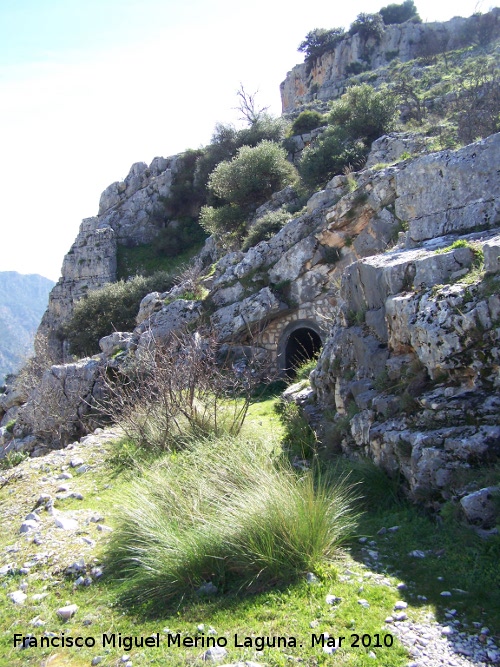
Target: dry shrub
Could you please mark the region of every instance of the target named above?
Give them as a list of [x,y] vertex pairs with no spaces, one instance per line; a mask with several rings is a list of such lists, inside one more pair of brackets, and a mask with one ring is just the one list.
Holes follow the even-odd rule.
[[115,422],[120,423],[128,437],[141,446],[161,450],[178,449],[184,446],[187,440],[209,434],[229,433],[235,435],[239,433],[247,413],[251,398],[258,385],[266,375],[264,362],[251,357],[239,363],[233,363],[221,353],[221,348],[214,335],[208,332],[204,334],[184,332],[171,334],[165,342],[155,341],[151,336],[149,345],[138,350],[134,361],[123,367],[108,369],[105,373],[104,380],[106,397],[98,407]]

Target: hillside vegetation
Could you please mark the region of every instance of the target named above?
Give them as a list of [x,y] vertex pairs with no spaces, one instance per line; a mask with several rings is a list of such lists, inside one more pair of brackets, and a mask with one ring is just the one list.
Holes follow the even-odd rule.
[[[500,536],[497,528],[500,469],[498,461],[498,246],[493,183],[476,183],[496,172],[488,156],[499,154],[496,137],[452,154],[452,150],[500,130],[499,36],[478,18],[478,29],[454,52],[424,43],[420,57],[401,63],[395,53],[382,68],[368,72],[365,60],[352,67],[346,91],[327,105],[315,99],[285,119],[272,119],[242,87],[238,94],[246,128],[218,125],[209,146],[184,153],[174,165],[170,195],[160,198],[156,241],[118,246],[118,281],[92,290],[76,304],[60,336],[70,343],[74,359],[45,373],[24,407],[9,403],[16,416],[2,430],[0,508],[7,522],[0,538],[1,628],[0,665],[88,666],[197,665],[209,660],[231,667],[339,666],[460,664],[468,667],[500,663]],[[359,16],[349,29],[312,30],[299,47],[310,69],[343,40],[356,35],[372,48],[387,25],[420,21],[414,2],[410,0]],[[314,317],[322,321],[315,339],[297,337],[288,369],[269,359],[270,339]],[[394,163],[373,163],[372,143],[387,132],[401,133],[416,153],[399,152]],[[474,526],[460,500],[483,486],[493,512]],[[426,207],[431,177],[445,190],[441,209]],[[212,238],[189,266],[181,264],[210,232]],[[472,179],[478,210],[467,208]],[[427,217],[421,231],[416,198]],[[283,379],[286,370],[298,383],[291,388]],[[454,238],[437,238],[438,224]]]
[[[395,55],[388,65],[376,70],[353,72],[347,82],[347,93],[328,104],[313,102],[287,119],[274,119],[258,108],[255,97],[240,90],[240,100],[248,126],[238,130],[232,125],[216,125],[211,144],[201,149],[188,151],[181,156],[169,196],[162,200],[163,211],[158,214],[165,225],[154,243],[132,247],[118,246],[118,277],[122,279],[139,274],[150,275],[159,270],[176,273],[182,270],[182,263],[196,251],[205,233],[213,234],[220,252],[249,248],[274,235],[299,212],[312,193],[322,187],[334,176],[362,169],[373,141],[389,131],[406,132],[425,141],[426,151],[455,149],[500,130],[500,46],[497,34],[484,28],[482,32],[469,34],[467,45],[453,51],[443,51],[430,44],[420,58],[402,63]],[[98,352],[98,339],[114,330],[133,328],[133,313],[118,318],[112,300],[120,299],[118,286],[103,288],[80,302],[65,329],[73,352],[78,356]],[[280,207],[258,209],[273,194],[288,185],[292,194]],[[360,16],[349,32],[360,30],[369,38],[374,15]],[[304,47],[307,60],[312,62],[333,46],[327,39],[318,53],[312,46]],[[296,134],[317,132],[304,150],[297,151]],[[93,303],[99,303],[101,315],[91,316]],[[93,323],[86,331],[82,324],[82,316]],[[167,288],[160,279],[155,288],[161,292]],[[130,292],[133,287],[123,285],[120,293]],[[414,11],[408,2],[403,12]],[[297,168],[285,160],[286,152]]]
[[[290,438],[296,447],[305,428],[294,419],[279,423],[275,410],[277,399],[262,396],[252,403],[240,438],[195,439],[182,453],[148,452],[116,431],[90,436],[64,450],[24,462],[3,473],[0,500],[3,516],[8,520],[0,540],[1,578],[7,596],[16,591],[27,596],[21,605],[6,599],[1,608],[0,665],[66,664],[78,667],[99,659],[107,667],[117,664],[125,654],[134,665],[167,664],[177,667],[198,663],[215,638],[227,652],[224,664],[247,660],[271,667],[283,667],[292,661],[311,667],[335,664],[345,666],[372,665],[374,655],[388,667],[408,665],[407,616],[435,642],[449,622],[449,609],[464,642],[478,654],[484,649],[472,623],[498,633],[498,539],[482,543],[450,513],[440,525],[398,496],[395,484],[369,463],[329,465],[294,458],[282,443]],[[95,639],[95,646],[14,647],[14,635],[58,638],[62,635]],[[158,636],[159,644],[135,646],[133,638]],[[34,509],[37,519],[19,535],[24,516]],[[56,610],[76,604],[65,622]],[[186,645],[169,646],[168,636],[178,636]],[[267,647],[265,637],[281,637],[279,645]],[[346,637],[338,650],[327,638]],[[452,648],[440,647],[441,654],[453,658]],[[103,647],[102,635],[116,636]],[[426,555],[423,561],[411,555],[415,551]],[[440,594],[452,590],[451,599]]]

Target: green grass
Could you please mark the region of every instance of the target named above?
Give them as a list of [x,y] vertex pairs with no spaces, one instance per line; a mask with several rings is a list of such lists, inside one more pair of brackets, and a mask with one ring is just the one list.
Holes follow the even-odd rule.
[[441,248],[435,251],[435,254],[441,254],[446,253],[458,248],[464,247],[473,250],[473,246],[465,239],[458,239],[449,246],[445,247],[446,248]]
[[112,537],[108,559],[113,573],[126,579],[129,587],[129,598],[162,607],[177,597],[189,595],[204,582],[211,581],[224,590],[261,588],[270,584],[289,583],[300,575],[335,557],[341,544],[354,528],[355,518],[350,508],[349,491],[341,481],[335,481],[327,474],[311,471],[299,474],[269,445],[246,439],[235,440],[225,437],[196,443],[191,450],[163,458],[128,488],[125,497],[121,493],[114,504],[122,507],[119,528]]
[[[360,528],[369,537],[375,536],[379,548],[385,555],[382,567],[397,574],[408,586],[405,598],[414,607],[432,608],[435,612],[437,619],[446,622],[444,612],[447,607],[458,609],[458,618],[468,621],[470,632],[474,621],[490,627],[493,632],[500,632],[500,573],[498,566],[500,555],[500,536],[495,536],[487,541],[480,539],[472,528],[453,516],[438,517],[403,502],[399,507],[394,506],[381,512],[366,513],[361,519]],[[387,527],[400,525],[398,532],[379,537],[375,534],[383,527]],[[420,559],[409,556],[414,549],[426,552],[426,558]],[[440,595],[444,591],[452,592],[451,598],[444,598]],[[427,597],[426,601],[419,600],[418,595]]]
[[[156,665],[178,667],[197,664],[204,648],[167,646],[167,629],[184,637],[202,636],[197,625],[212,626],[227,642],[228,655],[224,662],[252,660],[270,667],[284,667],[296,660],[306,667],[374,665],[368,654],[373,649],[383,667],[404,667],[410,659],[396,638],[391,648],[356,648],[351,645],[356,634],[387,635],[392,629],[383,623],[397,599],[406,599],[411,619],[432,613],[443,622],[446,607],[456,607],[460,618],[488,626],[493,635],[500,632],[500,613],[498,561],[500,554],[499,538],[484,542],[447,511],[441,520],[406,503],[397,493],[398,480],[390,480],[369,462],[333,459],[325,463],[334,479],[348,474],[359,498],[356,509],[363,512],[358,521],[358,535],[374,541],[380,556],[378,562],[367,564],[365,547],[355,538],[336,551],[333,563],[321,558],[315,565],[318,582],[307,584],[305,574],[309,567],[301,565],[294,576],[270,579],[245,590],[234,571],[220,579],[220,593],[212,598],[187,593],[153,605],[130,598],[131,583],[111,574],[106,561],[111,535],[100,531],[88,518],[98,512],[119,535],[123,507],[142,486],[141,480],[159,479],[166,466],[184,495],[175,501],[186,504],[195,493],[185,493],[182,475],[193,478],[192,462],[200,479],[209,484],[220,478],[227,480],[227,470],[220,471],[217,451],[207,459],[187,453],[173,453],[168,459],[158,458],[123,438],[107,444],[97,443],[26,461],[3,474],[0,497],[4,528],[0,536],[0,566],[13,561],[20,567],[37,553],[48,557],[26,575],[15,574],[1,578],[0,613],[0,666],[52,667],[88,667],[94,656],[101,655],[103,667],[115,667],[124,653],[129,654],[135,666]],[[55,509],[78,515],[81,528],[77,534],[42,530],[43,545],[35,545],[31,536],[18,535],[21,521],[34,506],[41,491],[54,494],[61,482],[57,477],[76,453],[92,466],[91,472],[70,479],[71,489],[81,491],[85,499],[55,500]],[[272,407],[277,399],[265,395],[251,405],[240,442],[238,476],[249,478],[256,473],[250,460],[259,452],[276,452],[284,431]],[[11,646],[14,633],[42,635],[44,631],[96,638],[96,648],[32,649],[21,651]],[[160,634],[160,648],[101,647],[102,633],[121,633],[122,637]],[[65,567],[81,556],[90,565],[102,565],[105,575],[88,587],[74,587],[75,576],[65,575]],[[278,518],[284,507],[283,487],[278,488],[273,501],[263,503],[261,489],[269,486],[261,478],[253,484],[260,508],[267,507],[278,528],[293,532],[296,528]],[[235,646],[235,634],[241,643],[249,635],[296,638],[296,646],[265,648],[259,654],[254,646]],[[311,643],[311,637],[326,632],[347,638],[333,657]],[[22,581],[28,583],[28,599],[23,606],[14,606],[4,595],[18,588]],[[71,620],[63,624],[54,611],[66,602],[77,603],[79,610]],[[232,507],[231,522],[251,496],[251,492]],[[259,531],[247,529],[255,546],[263,546]],[[414,549],[424,550],[428,555],[423,561],[407,556]],[[379,528],[400,525],[398,532],[378,535]],[[201,489],[200,504],[211,498],[214,489]],[[335,606],[325,603],[328,593],[341,598]],[[286,471],[285,479],[311,479]],[[46,622],[40,629],[31,624],[37,616]],[[43,527],[52,520],[46,511],[41,513]],[[256,451],[255,436],[264,441],[264,448]],[[408,584],[403,593],[395,589],[398,581]],[[85,536],[97,542],[93,549],[82,540]],[[452,590],[452,599],[439,596],[442,590]],[[371,606],[365,609],[356,602],[363,597]],[[159,484],[155,494],[163,496],[166,487]],[[47,596],[36,602],[31,596],[38,592]],[[272,480],[280,467],[265,472]],[[453,589],[466,590],[467,594],[455,593]]]
[[198,243],[189,250],[174,257],[168,257],[159,253],[155,243],[151,243],[132,247],[129,247],[119,244],[117,248],[117,280],[126,279],[130,276],[139,275],[150,275],[158,271],[164,271],[174,274],[180,270],[184,264],[190,260],[202,247],[203,243]]

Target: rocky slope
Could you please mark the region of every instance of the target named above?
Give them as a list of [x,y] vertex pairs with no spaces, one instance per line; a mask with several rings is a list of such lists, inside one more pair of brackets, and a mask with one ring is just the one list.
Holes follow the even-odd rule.
[[[476,14],[469,18],[456,17],[446,22],[424,23],[416,23],[409,21],[403,24],[386,26],[381,38],[377,40],[373,37],[364,40],[359,32],[351,36],[347,34],[333,49],[310,63],[306,62],[295,66],[287,75],[280,87],[283,113],[291,113],[310,103],[319,104],[340,97],[346,90],[353,66],[357,65],[370,73],[370,84],[375,85],[384,81],[384,70],[395,57],[404,63],[420,56],[431,56],[470,44],[471,38],[486,27],[494,34],[498,34],[500,23],[500,9],[496,8],[484,16]],[[374,70],[378,70],[376,74],[372,74]]]
[[[144,299],[134,332],[112,334],[101,341],[102,356],[54,368],[46,373],[39,388],[20,411],[15,433],[20,436],[32,433],[44,438],[53,425],[54,414],[40,410],[46,396],[55,397],[68,438],[79,430],[93,394],[99,393],[99,367],[115,358],[120,350],[133,355],[188,324],[194,328],[209,320],[220,341],[230,343],[240,353],[269,354],[270,362],[277,364],[276,346],[266,344],[268,332],[278,331],[275,341],[293,316],[321,320],[325,345],[311,380],[309,413],[317,420],[324,446],[354,456],[369,455],[392,474],[400,473],[412,497],[425,501],[451,496],[472,468],[494,460],[499,453],[500,437],[498,418],[500,376],[498,345],[500,308],[498,281],[500,247],[499,184],[495,169],[500,157],[500,134],[455,151],[445,151],[406,160],[384,169],[367,169],[349,177],[338,176],[308,201],[307,210],[290,221],[277,235],[244,253],[239,252],[224,256],[204,283],[209,295],[199,302],[184,298],[183,284],[164,294],[153,293]],[[391,143],[391,138],[383,138],[372,150]],[[287,193],[282,193],[274,202],[282,202]],[[393,139],[404,148],[402,136]]]
[[0,328],[1,332],[0,345],[0,382],[7,374],[16,372],[33,350],[33,339],[42,316],[47,306],[49,292],[54,285],[53,281],[38,275],[22,275],[16,272],[0,272]]
[[[167,293],[154,292],[143,298],[134,331],[111,333],[100,341],[101,355],[49,368],[28,400],[13,389],[1,398],[3,454],[24,449],[42,454],[50,438],[60,445],[96,426],[91,407],[102,393],[103,368],[132,362],[174,331],[211,329],[234,363],[266,359],[272,370],[282,374],[293,365],[293,349],[310,345],[308,356],[324,344],[309,388],[296,391],[325,448],[352,457],[371,457],[392,475],[399,475],[410,497],[428,504],[457,496],[463,499],[472,519],[488,530],[492,523],[490,490],[470,499],[486,477],[484,472],[500,455],[499,291],[500,253],[500,133],[459,149],[429,153],[425,140],[409,132],[383,136],[373,143],[366,167],[357,173],[336,176],[272,237],[245,251],[231,252],[215,261],[214,241],[209,238],[189,277]],[[62,355],[59,330],[71,313],[74,302],[91,289],[115,279],[117,244],[149,243],[158,232],[157,212],[171,185],[177,157],[133,166],[125,182],[111,185],[102,196],[98,217],[83,221],[79,236],[64,261],[63,276],[54,290],[41,328]],[[409,33],[414,30],[442,33],[450,46],[474,19],[455,19],[447,24],[391,26],[386,33],[400,36],[397,43],[409,59],[412,55]],[[293,210],[297,197],[288,187],[258,209],[253,222],[272,210]],[[337,48],[352,48],[357,35],[342,41]],[[16,415],[13,436],[5,431],[5,424]],[[341,82],[347,60],[342,71],[332,70],[333,80]],[[337,95],[325,82],[325,95]],[[382,42],[378,52],[395,44]]]

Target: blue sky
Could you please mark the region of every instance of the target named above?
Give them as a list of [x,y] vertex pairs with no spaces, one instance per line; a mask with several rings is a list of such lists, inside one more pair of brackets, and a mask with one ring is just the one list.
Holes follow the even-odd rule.
[[[134,161],[150,162],[157,154],[166,156],[208,143],[216,121],[236,122],[236,92],[241,82],[250,93],[258,89],[260,104],[270,106],[273,113],[280,114],[279,84],[293,66],[303,59],[295,49],[308,31],[316,27],[348,26],[360,12],[374,12],[387,3],[382,0],[358,0],[339,7],[330,0],[316,0],[311,4],[289,0],[255,0],[247,5],[228,0],[120,0],[0,0],[0,167],[2,246],[0,270],[15,270],[58,279],[62,260],[76,236],[81,219],[96,214],[101,191],[109,184],[125,177]],[[423,20],[445,20],[457,15],[468,16],[476,10],[487,11],[490,6],[475,0],[444,1],[415,0]]]

